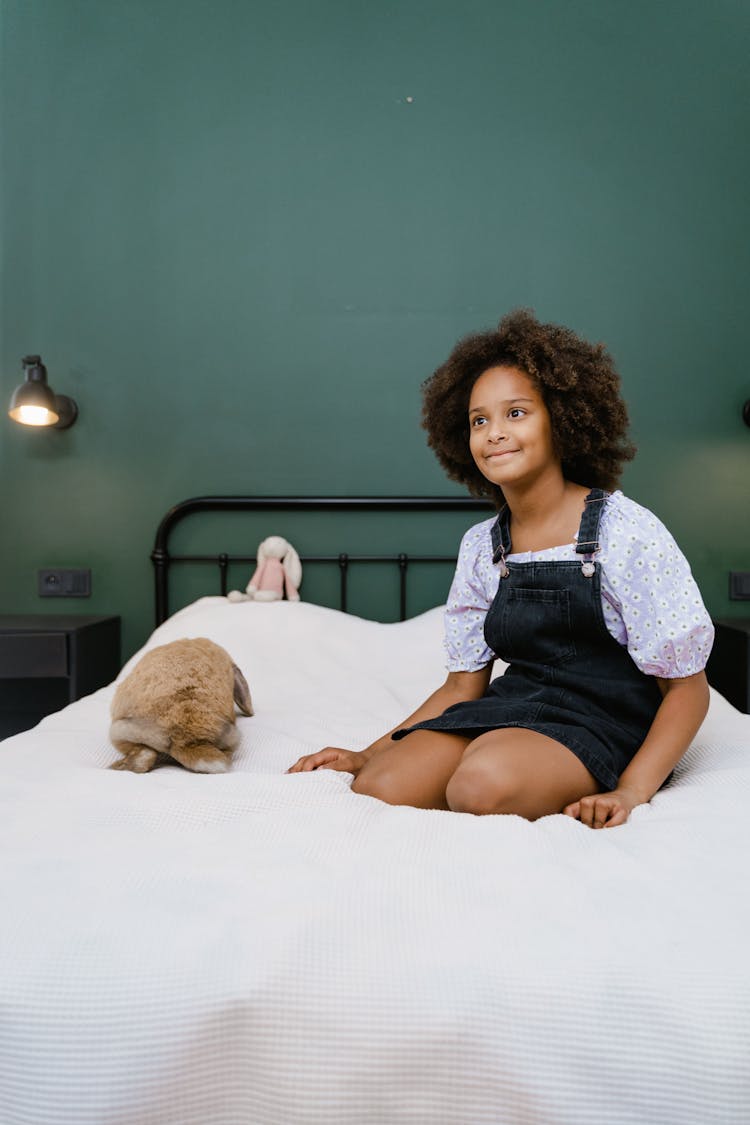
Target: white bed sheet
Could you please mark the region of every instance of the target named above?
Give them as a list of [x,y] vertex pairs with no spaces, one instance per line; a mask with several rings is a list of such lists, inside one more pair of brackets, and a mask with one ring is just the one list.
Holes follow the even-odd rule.
[[0,1125],[380,1125],[390,1123],[579,1125],[603,1120],[631,1125],[746,1123],[750,1120],[750,1008],[748,864],[750,857],[750,721],[714,693],[707,721],[669,786],[618,829],[595,832],[568,818],[483,817],[395,807],[350,792],[351,775],[327,771],[291,776],[283,772],[299,755],[327,744],[360,746],[403,717],[443,679],[440,609],[399,625],[382,625],[303,603],[239,604],[207,597],[175,615],[153,635],[147,647],[183,636],[208,635],[229,649],[250,683],[257,715],[239,721],[243,742],[227,775],[194,775],[174,765],[139,776],[105,769],[117,756],[106,738],[112,685],[44,720],[34,731],[0,742]]

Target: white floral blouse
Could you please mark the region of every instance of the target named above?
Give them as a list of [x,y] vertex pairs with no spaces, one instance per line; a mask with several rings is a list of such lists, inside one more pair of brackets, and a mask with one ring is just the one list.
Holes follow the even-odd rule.
[[[617,491],[608,496],[599,526],[600,550],[595,559],[601,564],[601,594],[604,619],[609,633],[627,649],[638,668],[646,674],[667,678],[685,677],[703,670],[710,654],[714,631],[688,563],[669,532],[654,514]],[[455,575],[450,589],[445,616],[445,646],[448,671],[476,671],[496,659],[482,635],[485,616],[497,592],[500,568],[492,562],[491,530],[495,517],[469,528],[462,540]],[[573,543],[540,551],[507,555],[509,562],[580,560]]]

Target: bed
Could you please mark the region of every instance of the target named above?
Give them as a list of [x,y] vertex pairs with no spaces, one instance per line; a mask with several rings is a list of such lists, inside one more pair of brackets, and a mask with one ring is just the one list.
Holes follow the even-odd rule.
[[[633,1125],[743,1123],[750,1121],[750,974],[748,970],[750,818],[750,722],[713,691],[708,717],[670,784],[620,828],[595,832],[560,814],[531,823],[510,815],[484,817],[390,806],[350,791],[351,775],[330,771],[285,775],[292,761],[324,745],[362,746],[403,717],[443,679],[440,606],[388,624],[308,601],[232,604],[220,593],[239,558],[223,551],[175,557],[167,542],[177,520],[214,510],[206,497],[164,517],[154,549],[159,623],[144,649],[184,636],[209,636],[228,649],[249,680],[257,714],[238,720],[243,740],[228,774],[195,775],[173,765],[140,776],[106,769],[117,757],[106,736],[113,684],[43,720],[37,728],[0,743],[0,1125],[398,1125],[402,1123],[578,1125],[602,1120]],[[165,574],[190,559],[219,570],[221,586],[170,615]],[[328,558],[344,587],[350,561],[337,547]],[[486,516],[464,501],[466,525]],[[411,556],[395,562],[402,590]]]

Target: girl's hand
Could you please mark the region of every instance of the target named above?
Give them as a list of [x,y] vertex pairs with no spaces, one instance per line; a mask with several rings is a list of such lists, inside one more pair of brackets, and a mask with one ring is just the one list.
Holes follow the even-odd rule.
[[350,772],[356,775],[365,763],[366,759],[363,753],[334,747],[327,747],[313,754],[303,756],[285,772],[289,773],[306,772],[321,768]]
[[613,791],[586,796],[564,808],[563,813],[576,819],[593,828],[610,828],[624,824],[633,808],[644,800],[631,790],[623,788],[619,788]]

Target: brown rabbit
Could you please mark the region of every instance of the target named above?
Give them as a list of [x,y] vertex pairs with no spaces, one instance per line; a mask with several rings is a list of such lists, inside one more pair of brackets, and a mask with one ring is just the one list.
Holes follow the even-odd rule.
[[191,770],[204,773],[227,771],[232,752],[241,740],[235,722],[234,701],[245,715],[253,715],[253,710],[248,685],[242,673],[222,647],[205,638],[177,640],[150,650],[118,686],[112,699],[110,737],[123,759],[114,763],[110,768],[141,773],[150,771],[162,757],[171,758]]

